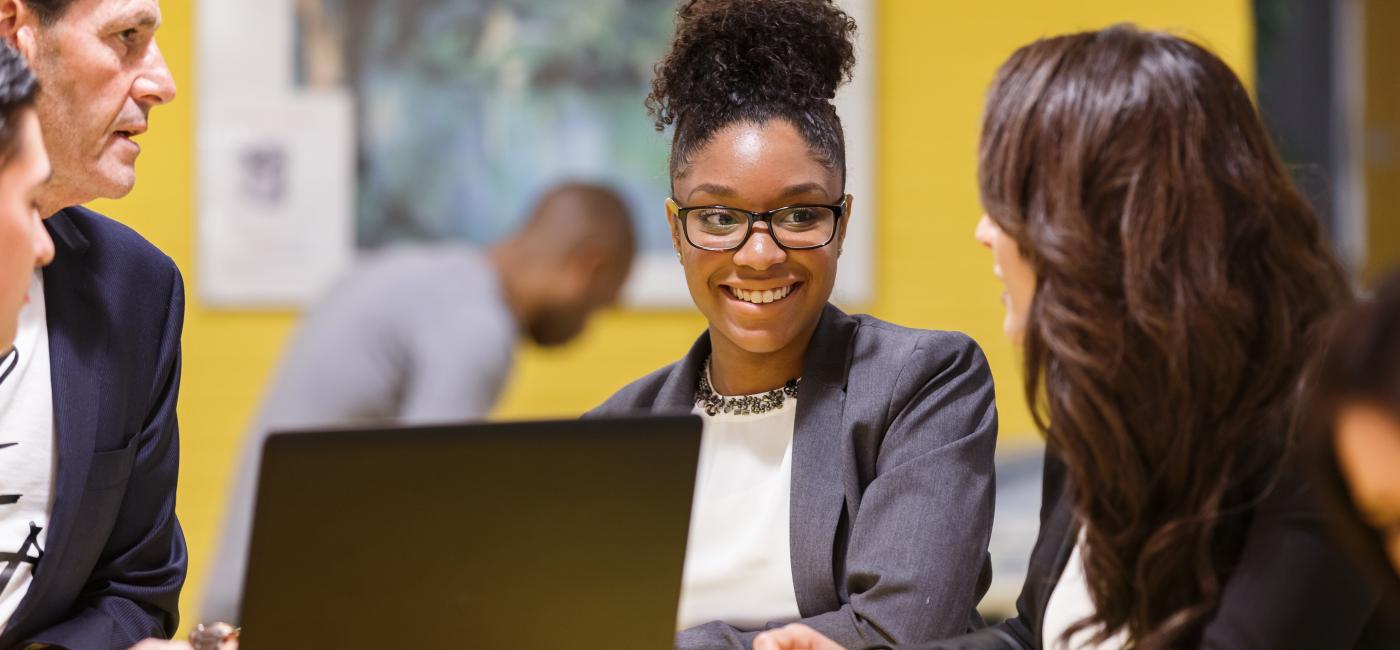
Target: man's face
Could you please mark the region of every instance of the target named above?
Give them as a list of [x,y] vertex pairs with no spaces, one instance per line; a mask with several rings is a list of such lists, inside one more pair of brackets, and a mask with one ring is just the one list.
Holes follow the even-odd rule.
[[76,0],[53,25],[43,26],[33,16],[34,51],[28,55],[41,87],[37,100],[40,122],[54,172],[50,190],[65,205],[49,206],[55,209],[97,198],[118,198],[129,193],[135,183],[135,161],[141,149],[134,139],[147,130],[149,110],[174,99],[176,87],[154,38],[161,21],[158,0]]

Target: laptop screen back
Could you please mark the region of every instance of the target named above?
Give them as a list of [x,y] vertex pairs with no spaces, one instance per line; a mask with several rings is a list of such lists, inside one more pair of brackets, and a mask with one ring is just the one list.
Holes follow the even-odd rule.
[[510,647],[515,648],[656,648],[672,646],[701,427],[698,417],[682,416],[273,434],[267,441],[263,457],[242,610],[242,648]]

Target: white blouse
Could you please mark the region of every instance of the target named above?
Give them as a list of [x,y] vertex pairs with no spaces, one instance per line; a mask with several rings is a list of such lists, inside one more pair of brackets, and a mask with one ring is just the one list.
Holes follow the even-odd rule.
[[797,399],[787,396],[780,407],[762,413],[710,415],[697,405],[695,411],[704,421],[678,616],[678,630],[719,620],[742,630],[760,630],[768,622],[800,619],[792,576],[789,537],[792,449]]
[[48,335],[42,274],[36,270],[29,292],[29,303],[22,308],[13,351],[0,358],[0,447],[0,553],[17,554],[9,563],[0,563],[0,633],[5,629],[12,615],[32,584],[34,572],[43,555],[54,498],[55,445]]
[[1126,631],[1122,630],[1107,641],[1096,644],[1089,641],[1098,630],[1094,627],[1084,628],[1075,633],[1067,645],[1061,638],[1066,631],[1076,623],[1095,613],[1095,607],[1089,593],[1085,577],[1080,549],[1084,540],[1081,533],[1072,551],[1065,568],[1047,603],[1042,622],[1042,647],[1048,650],[1120,650],[1125,647],[1127,640]]

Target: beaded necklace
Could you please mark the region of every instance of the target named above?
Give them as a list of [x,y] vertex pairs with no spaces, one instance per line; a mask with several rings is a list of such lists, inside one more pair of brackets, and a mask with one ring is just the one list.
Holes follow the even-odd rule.
[[709,378],[710,360],[707,358],[700,373],[695,396],[696,405],[703,409],[708,415],[713,416],[722,413],[732,415],[758,415],[781,409],[787,398],[797,398],[799,379],[789,379],[783,387],[758,394],[738,396],[721,396],[713,390]]

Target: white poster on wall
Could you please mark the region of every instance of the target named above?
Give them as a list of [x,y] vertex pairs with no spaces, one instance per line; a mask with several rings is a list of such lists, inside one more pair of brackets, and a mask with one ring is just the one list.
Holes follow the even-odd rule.
[[[405,241],[460,240],[488,246],[518,226],[540,194],[553,183],[571,179],[605,183],[622,194],[633,214],[640,251],[623,298],[630,307],[689,308],[690,298],[670,244],[663,206],[667,193],[667,134],[657,133],[643,110],[653,63],[666,51],[673,27],[675,0],[199,0],[200,108],[198,118],[200,291],[209,304],[236,308],[298,306],[315,299],[362,251]],[[834,300],[857,307],[874,296],[873,238],[875,217],[874,0],[840,0],[861,27],[856,71],[836,100],[847,134],[848,191],[855,199]]]
[[199,244],[202,297],[211,306],[274,308],[301,305],[317,296],[335,280],[352,258],[354,245],[351,198],[353,190],[353,153],[352,102],[343,94],[301,94],[274,99],[263,97],[255,101],[225,102],[207,111],[223,128],[205,131],[199,141],[200,173],[200,211]]

